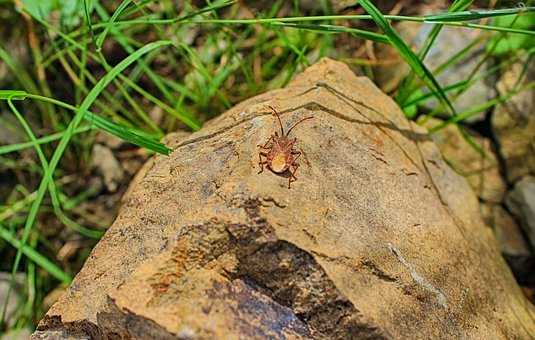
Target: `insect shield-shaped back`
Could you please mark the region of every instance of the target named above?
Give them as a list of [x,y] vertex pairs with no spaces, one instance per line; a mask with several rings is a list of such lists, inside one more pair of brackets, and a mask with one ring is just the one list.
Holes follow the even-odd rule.
[[314,117],[307,117],[302,119],[297,122],[285,133],[280,117],[273,107],[269,106],[277,118],[280,126],[281,133],[280,137],[277,132],[271,135],[267,142],[263,145],[257,145],[262,149],[259,152],[259,163],[260,169],[259,173],[262,173],[265,164],[273,173],[280,174],[288,172],[289,174],[288,188],[290,188],[292,182],[297,180],[295,174],[299,165],[296,161],[302,153],[302,152],[295,149],[296,138],[290,139],[289,134],[298,124]]

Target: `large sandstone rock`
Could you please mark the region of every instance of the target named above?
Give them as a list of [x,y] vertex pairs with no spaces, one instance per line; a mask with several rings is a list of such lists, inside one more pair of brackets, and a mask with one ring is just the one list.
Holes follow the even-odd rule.
[[[60,337],[196,339],[305,339],[314,338],[337,339],[427,339],[431,338],[526,339],[535,332],[533,308],[524,297],[500,255],[489,228],[485,228],[479,214],[477,199],[464,179],[449,168],[422,128],[408,122],[392,100],[383,94],[366,78],[356,78],[344,64],[324,59],[301,74],[285,89],[272,91],[243,102],[206,125],[201,131],[187,136],[172,136],[169,140],[175,149],[170,157],[155,156],[138,175],[124,201],[120,215],[93,252],[65,295],[51,308],[34,335],[34,340]],[[268,104],[278,109],[286,126],[305,116],[315,116],[292,131],[303,151],[297,182],[287,189],[287,178],[265,171],[258,175],[258,147],[278,128]]]
[[[506,184],[501,176],[498,161],[489,139],[477,135],[471,136],[473,140],[481,149],[484,153],[481,153],[477,150],[466,140],[457,126],[451,124],[431,135],[431,137],[439,149],[446,162],[458,173],[467,179],[468,183],[481,201],[489,204],[493,204],[502,202],[506,191]],[[438,125],[443,122],[438,119],[425,119],[424,126],[430,128]]]

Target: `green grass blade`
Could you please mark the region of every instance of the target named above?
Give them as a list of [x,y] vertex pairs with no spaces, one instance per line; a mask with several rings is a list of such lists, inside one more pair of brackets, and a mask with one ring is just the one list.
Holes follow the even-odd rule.
[[[94,126],[115,136],[123,140],[147,149],[161,154],[168,155],[172,150],[161,143],[144,135],[139,131],[116,123],[104,117],[95,114],[87,110],[83,117]],[[24,91],[0,90],[0,99],[7,99],[11,96],[15,99],[23,99],[28,98],[51,103],[70,110],[75,111],[79,109],[74,106],[55,99],[28,93]],[[35,144],[31,142],[12,145],[0,146],[0,154],[6,153],[22,149]],[[58,138],[50,136],[44,137],[35,143],[39,144],[46,143],[60,138],[64,135],[65,131],[57,134]],[[81,129],[76,129],[74,133],[78,133],[87,131],[93,127],[88,127]]]
[[20,241],[11,233],[0,224],[0,237],[12,246],[25,255],[31,260],[49,273],[57,279],[62,282],[66,284],[71,284],[72,278],[59,267],[43,255],[36,251],[36,250]]
[[[35,142],[29,141],[30,142],[25,142],[0,146],[0,155],[22,150],[32,147],[37,144],[38,145],[49,143],[58,140],[63,136],[64,132],[59,132],[51,134],[41,137],[42,138],[37,138]],[[74,133],[77,134],[89,131],[94,128],[90,126],[83,126],[85,127],[80,127],[76,129]]]
[[509,33],[514,34],[520,34],[532,36],[535,36],[535,31],[531,30],[520,29],[505,27],[489,25],[477,24],[461,22],[434,21],[433,20],[432,24],[439,24],[456,27],[464,27],[474,29],[478,29],[492,31]]
[[[164,103],[165,107],[163,109],[174,116],[179,119],[195,131],[199,129],[201,125],[194,116],[192,117],[186,113],[178,112]],[[85,52],[86,48],[74,39],[68,35],[59,30],[53,26],[49,25],[46,21],[43,21],[38,18],[33,18],[40,23],[48,29],[56,33],[66,41],[81,50]],[[144,96],[150,101],[154,103],[162,103],[158,99],[153,96],[147,96],[148,92],[143,90],[142,88],[133,82],[127,77],[120,77],[126,84]],[[88,52],[88,56],[100,63],[100,58],[92,53]],[[93,28],[96,26],[94,24]],[[159,104],[156,105],[160,106]]]
[[148,100],[158,106],[171,115],[179,119],[180,120],[194,131],[201,129],[201,124],[198,119],[187,113],[174,109],[157,98],[145,90],[135,83],[131,81],[128,77],[120,75],[120,79],[126,83],[130,87],[143,96]]
[[443,63],[439,65],[433,70],[433,74],[438,75],[442,73],[447,69],[452,66],[460,62],[469,55],[473,48],[483,43],[485,39],[481,36],[478,36],[471,42],[463,48],[458,52],[456,53]]
[[230,1],[226,1],[219,4],[209,5],[197,11],[179,17],[168,19],[159,19],[141,18],[130,20],[120,21],[101,23],[93,25],[94,29],[100,28],[115,27],[121,27],[139,24],[147,24],[147,23],[159,25],[164,24],[172,24],[180,22],[188,21],[197,16],[205,13],[215,11],[222,8],[227,7],[237,2],[234,0]]
[[[167,101],[173,104],[176,100],[172,93],[168,89],[162,77],[156,73],[149,67],[150,61],[146,61],[140,58],[138,61],[139,68],[131,72],[129,76],[134,82],[143,71],[156,86],[164,96]],[[133,53],[134,49],[130,43],[128,37],[118,30],[112,27],[111,32],[116,41],[129,53]],[[97,12],[101,18],[101,19],[111,21],[105,9],[98,3],[95,6]],[[150,119],[144,119],[145,122],[155,130],[159,132],[159,129]],[[157,55],[155,52],[147,55],[146,59],[152,60]],[[116,19],[112,18],[112,23]],[[195,121],[194,117],[189,117]],[[118,12],[119,8],[114,14]],[[108,30],[109,26],[105,28]],[[199,122],[196,123],[200,126]],[[149,117],[141,117],[145,118]]]
[[[403,80],[400,85],[396,96],[396,100],[399,104],[404,105],[405,101],[411,96],[415,90],[414,85],[414,78],[415,74],[412,70]],[[423,61],[426,57],[434,42],[438,36],[443,26],[442,24],[436,24],[431,30],[424,42],[418,53],[418,57]],[[449,13],[454,12],[465,9],[469,7],[473,1],[471,0],[455,0],[448,10]]]
[[117,8],[111,17],[108,21],[108,24],[101,33],[98,37],[96,41],[97,51],[100,51],[103,43],[109,31],[110,27],[112,27],[112,25],[133,0],[123,0],[119,6]]
[[[209,23],[216,24],[256,24],[282,22],[300,22],[315,21],[338,20],[373,20],[373,17],[369,15],[329,15],[325,16],[289,17],[265,18],[243,19],[198,19],[194,21],[189,20],[182,23],[189,24],[205,24]],[[477,24],[462,22],[434,21],[430,24],[440,24],[455,27],[466,27],[475,29],[513,33],[528,35],[535,35],[535,31],[507,28],[491,25]],[[134,20],[118,21],[114,24],[120,26],[141,25],[139,24],[161,25],[172,24],[177,21],[174,19],[132,19]],[[426,17],[391,15],[383,15],[384,19],[398,21],[425,22]]]
[[141,135],[137,131],[115,123],[101,116],[88,112],[86,112],[87,118],[90,121],[99,128],[122,139],[131,143],[167,156],[172,150],[161,143]]
[[90,15],[89,10],[89,4],[88,6],[87,0],[83,0],[84,11],[86,22],[88,26],[92,41],[96,46],[94,30],[93,29]]
[[199,10],[185,15],[177,19],[179,20],[176,21],[184,21],[204,13],[215,11],[222,8],[227,7],[237,2],[236,0],[231,0],[229,1],[223,1],[223,2],[219,4],[209,5]]
[[451,13],[436,14],[424,16],[424,20],[429,23],[440,22],[461,22],[466,21],[477,20],[485,18],[509,15],[513,15],[531,12],[535,11],[535,7],[531,6],[532,7],[522,7],[502,9],[492,10],[477,10],[463,11]]
[[[418,54],[421,59],[424,60],[443,26],[444,25],[438,25],[434,26],[432,30],[426,39]],[[451,6],[448,11],[449,12],[444,15],[455,14],[455,12],[463,10],[467,8],[472,4],[473,0],[456,0]]]
[[384,17],[380,11],[368,0],[360,0],[359,3],[372,17],[375,22],[388,37],[392,44],[398,51],[402,57],[409,65],[416,75],[420,77],[426,84],[436,95],[451,111],[452,115],[456,115],[456,111],[439,84],[432,74],[418,57],[405,43]]
[[517,90],[513,90],[503,95],[490,100],[482,104],[476,105],[460,113],[456,116],[452,117],[445,121],[429,129],[429,133],[434,133],[442,129],[451,124],[456,124],[472,116],[488,109],[496,105],[503,103],[508,100],[513,96],[523,91],[531,90],[535,89],[535,81],[528,84]]
[[10,99],[17,100],[21,100],[25,99],[28,93],[26,91],[18,90],[0,90],[0,100],[6,100],[12,98]]
[[[99,239],[102,235],[102,231],[93,230],[83,227],[67,218],[61,210],[61,207],[59,202],[58,193],[54,181],[49,181],[48,188],[50,194],[55,212],[59,219],[67,222],[66,225],[74,230],[87,237]],[[33,144],[43,169],[48,168],[48,162],[40,146],[37,142],[34,134],[29,125],[17,109],[10,98],[7,99],[8,105],[30,139]]]
[[[471,86],[477,82],[487,78],[492,75],[494,75],[504,68],[518,61],[518,57],[514,58],[510,58],[501,62],[500,63],[489,68],[483,73],[479,75],[472,78],[465,79],[442,88],[447,93],[457,90],[463,91],[465,89]],[[427,100],[435,96],[431,93],[423,93],[419,92],[421,93],[409,99],[403,104],[403,108],[411,106]],[[441,67],[439,66],[435,72],[436,74]]]
[[[430,93],[428,92],[426,93],[421,93],[406,100],[406,102],[401,105],[400,105],[403,109],[404,108],[419,104],[420,103],[430,99],[430,98],[435,97],[434,93]],[[463,80],[456,83],[443,87],[443,92],[448,93],[458,89],[466,87],[472,83],[467,80]]]
[[280,26],[284,27],[302,29],[321,32],[326,33],[347,33],[360,38],[386,44],[390,44],[390,40],[385,35],[360,29],[334,25],[324,24],[305,24],[291,23],[275,22],[271,24],[274,26]]
[[34,81],[23,66],[13,58],[11,56],[5,49],[0,46],[0,58],[5,64],[13,73],[13,74],[22,86],[24,88],[29,91],[36,92],[38,91],[38,88]]
[[21,241],[21,246],[18,250],[12,269],[12,273],[16,273],[19,265],[23,250],[28,238],[47,189],[49,182],[53,180],[53,174],[75,130],[85,115],[91,105],[110,82],[114,79],[125,69],[143,55],[155,49],[173,44],[169,41],[158,41],[146,45],[127,57],[109,71],[92,89],[85,98],[77,110],[75,115],[68,126],[53,154],[48,167],[46,169],[38,189],[36,198],[31,207],[27,217]]

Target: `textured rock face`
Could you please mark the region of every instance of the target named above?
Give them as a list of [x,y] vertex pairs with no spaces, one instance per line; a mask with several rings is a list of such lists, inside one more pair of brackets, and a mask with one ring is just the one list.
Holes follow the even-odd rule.
[[515,184],[514,190],[510,192],[506,200],[507,205],[511,211],[521,223],[533,247],[535,248],[535,177],[527,176]]
[[[458,173],[467,179],[468,183],[481,201],[488,204],[499,203],[502,201],[506,191],[506,184],[502,178],[499,170],[498,161],[491,147],[490,140],[479,136],[472,136],[475,142],[481,147],[485,154],[481,154],[469,144],[455,125],[449,125],[430,136],[434,141],[448,164]],[[430,119],[423,125],[430,128],[435,126],[443,121],[436,119]]]
[[[535,175],[535,92],[532,88],[518,93],[505,103],[496,106],[492,118],[492,127],[500,148],[500,152],[505,162],[507,177],[509,181],[513,183],[527,175]],[[525,61],[514,64],[513,67],[504,74],[497,86],[500,95],[505,95],[514,89],[519,84],[523,86],[535,80],[535,59],[532,58]],[[528,66],[523,77],[521,77],[526,66]]]
[[[478,201],[465,180],[448,167],[424,130],[408,122],[392,100],[383,94],[366,78],[356,78],[344,64],[324,59],[301,74],[285,89],[272,91],[243,102],[189,136],[175,135],[168,139],[175,149],[169,158],[157,156],[144,166],[126,195],[120,215],[96,248],[64,297],[52,307],[34,335],[35,339],[75,337],[230,339],[246,338],[331,339],[527,338],[535,332],[533,310],[516,285],[478,211]],[[287,178],[268,171],[258,174],[258,146],[279,128],[268,104],[277,109],[286,127],[307,115],[315,117],[292,131],[303,152],[296,182],[287,190]]]

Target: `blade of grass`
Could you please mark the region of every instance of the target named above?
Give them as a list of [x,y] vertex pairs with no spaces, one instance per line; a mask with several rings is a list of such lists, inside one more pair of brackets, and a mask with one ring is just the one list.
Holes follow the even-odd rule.
[[[490,48],[485,50],[484,56],[480,59],[475,67],[471,71],[466,80],[472,84],[472,80],[476,75],[479,70],[491,56],[493,51],[496,47],[500,40],[505,39],[505,34],[502,33],[498,35],[498,39],[494,40]],[[458,91],[452,95],[452,100],[454,101],[462,95],[466,91],[469,89],[469,85],[465,87],[460,87]],[[428,114],[424,121],[436,115],[443,108],[439,104],[433,111]],[[513,25],[520,16],[516,15],[510,24]],[[531,50],[530,54],[531,56],[533,52]],[[463,132],[461,126],[460,128],[461,132]]]
[[95,35],[93,29],[90,15],[89,10],[89,6],[87,2],[87,0],[83,0],[84,11],[86,22],[88,26],[91,38],[91,39],[96,46]]
[[447,69],[452,66],[460,62],[464,58],[468,56],[470,51],[484,41],[484,37],[478,36],[471,42],[469,44],[443,63],[438,66],[433,70],[433,74],[438,75],[442,73]]
[[[101,237],[102,233],[101,231],[93,230],[83,227],[72,221],[65,216],[61,209],[59,201],[58,194],[54,181],[49,181],[48,188],[52,201],[55,213],[62,222],[65,221],[65,225],[71,228],[81,234],[88,237],[97,239]],[[36,141],[36,138],[29,125],[17,109],[9,97],[7,101],[10,108],[28,136],[33,143],[42,167],[44,169],[48,168],[48,162],[40,146]]]
[[[425,101],[436,96],[431,92],[425,92],[417,96],[411,97],[402,105],[399,105],[403,108],[406,108],[420,103]],[[466,80],[463,80],[456,83],[443,87],[443,92],[448,93],[460,88],[466,87],[467,86],[473,84]]]
[[72,278],[59,267],[43,255],[41,254],[31,247],[25,244],[19,240],[2,225],[0,225],[0,237],[12,246],[25,255],[31,260],[49,273],[54,277],[60,281],[66,284],[70,284]]
[[48,183],[53,180],[53,174],[77,126],[78,126],[91,105],[95,101],[97,97],[114,78],[137,59],[154,49],[166,46],[171,45],[171,41],[158,41],[146,45],[124,59],[106,74],[93,88],[85,98],[77,110],[75,115],[68,126],[53,154],[48,167],[46,169],[37,192],[37,196],[30,209],[24,227],[22,238],[20,242],[12,269],[12,274],[17,272],[23,249],[25,249],[26,243],[35,221],[44,196],[48,187]]
[[[176,101],[174,97],[165,85],[165,79],[153,71],[143,59],[139,59],[138,62],[140,69],[139,70],[144,72],[148,77],[156,86],[164,96],[167,101],[174,104]],[[132,53],[134,49],[125,36],[116,29],[112,28],[111,31],[113,35],[119,43],[128,53]],[[179,116],[182,115],[186,116],[200,128],[201,124],[194,116],[183,110],[179,110]],[[100,4],[95,4],[98,15],[105,19],[107,14]],[[141,117],[151,126],[155,126],[151,120],[147,121],[146,117]],[[129,78],[133,78],[134,81],[136,78],[132,72]],[[151,58],[150,53],[146,58]],[[177,118],[175,114],[172,115]]]
[[[398,92],[396,96],[396,100],[400,105],[404,105],[404,103],[412,94],[416,89],[414,87],[414,82],[415,74],[411,69],[411,72],[404,78],[399,87]],[[423,61],[426,57],[434,42],[438,36],[443,26],[444,25],[435,25],[431,30],[423,44],[418,53],[418,57]],[[467,8],[471,5],[472,1],[470,0],[455,0],[448,10],[448,14],[454,12],[463,10]]]
[[440,24],[448,26],[459,27],[464,27],[468,28],[500,32],[515,34],[522,34],[526,35],[535,36],[535,31],[522,29],[518,29],[505,27],[488,25],[478,24],[459,22],[435,21],[432,22],[432,24]]
[[185,15],[178,19],[178,21],[182,21],[190,19],[204,13],[216,11],[222,8],[227,7],[237,2],[236,0],[233,0],[229,1],[225,1],[220,4],[216,4],[207,6],[199,10],[189,14]]
[[[28,91],[34,93],[38,93],[39,91],[37,85],[29,74],[26,70],[20,63],[13,59],[9,53],[0,45],[0,60],[2,60],[18,81],[23,88]],[[40,113],[46,114],[48,109],[43,103],[39,103],[38,106]]]
[[[110,19],[108,20],[108,24],[113,24],[116,20],[128,6],[132,1],[133,0],[123,0],[121,3],[114,12]],[[104,28],[103,32],[99,35],[96,41],[97,51],[97,52],[101,52],[102,45],[108,33],[110,28],[114,26],[110,25],[109,25]]]
[[503,9],[487,10],[479,10],[461,11],[453,13],[448,13],[428,15],[424,16],[424,21],[429,23],[440,22],[442,23],[447,22],[458,22],[475,20],[479,20],[485,18],[509,15],[513,15],[531,12],[535,11],[535,7],[531,6],[532,7],[520,7]]
[[456,115],[455,109],[447,97],[439,84],[432,74],[418,57],[405,43],[384,17],[380,11],[368,0],[360,0],[359,3],[373,18],[375,22],[388,37],[393,45],[402,57],[409,65],[418,77],[419,77],[424,81],[431,91],[435,92],[436,96],[450,109],[452,115]]
[[[161,154],[168,155],[172,150],[167,148],[164,144],[149,138],[138,130],[117,124],[104,117],[95,114],[89,111],[86,111],[84,117],[90,123],[103,130],[128,142]],[[76,112],[79,108],[55,99],[33,94],[27,93],[23,91],[4,91],[3,95],[0,91],[0,99],[8,93],[13,93],[19,100],[27,98],[51,103]],[[0,154],[10,152],[14,149],[20,148],[22,146],[5,146],[0,148]],[[49,137],[44,139],[43,143],[57,139]],[[62,131],[60,139],[64,136],[65,131]],[[83,132],[78,129],[74,131]],[[92,129],[89,126],[87,130]]]
[[318,31],[326,33],[347,33],[360,38],[386,44],[390,44],[390,40],[384,35],[369,31],[353,28],[341,26],[325,24],[301,24],[293,23],[275,22],[271,24],[274,26],[280,26],[284,27],[302,29],[314,31]]
[[[27,282],[26,284],[28,288],[28,292],[25,304],[23,310],[23,316],[28,320],[32,320],[33,310],[35,306],[36,295],[36,267],[34,261],[29,261],[27,265]],[[30,246],[32,249],[36,249],[37,238],[30,239]]]
[[[424,60],[428,53],[431,47],[441,30],[444,25],[438,25],[434,26],[425,41],[418,54],[420,59]],[[446,14],[450,15],[457,12],[457,11],[461,11],[467,8],[472,4],[473,0],[455,0],[448,10]]]
[[142,0],[140,1],[135,1],[134,3],[134,7],[129,9],[125,10],[124,16],[127,17],[129,17],[141,11],[147,6],[155,0]]
[[0,212],[0,223],[6,220],[22,210],[34,200],[36,196],[36,192],[35,192],[28,194],[22,199],[18,201],[14,202],[8,206]]
[[[442,88],[447,93],[456,90],[463,90],[471,86],[477,82],[490,76],[495,74],[503,68],[513,63],[518,60],[518,57],[514,57],[503,61],[498,64],[493,66],[489,68],[482,74],[472,78],[465,79],[456,83],[451,84]],[[403,105],[403,108],[415,105],[428,99],[435,96],[431,93],[421,93],[417,96],[415,96],[406,101]],[[434,71],[435,74],[439,74],[444,68],[448,66],[449,61],[437,67]],[[456,58],[455,56],[452,58]]]
[[[337,20],[373,20],[372,15],[328,15],[324,16],[292,17],[263,18],[245,19],[198,19],[194,21],[184,21],[183,24],[205,24],[209,23],[216,24],[255,24],[281,22],[301,22],[314,21]],[[519,29],[506,28],[498,26],[460,22],[434,21],[429,24],[441,24],[446,26],[461,27],[466,27],[483,30],[498,31],[529,35],[535,35],[535,31]],[[154,25],[160,25],[173,24],[175,19],[132,19],[134,20],[118,21],[113,24],[118,26],[139,25],[149,24]],[[392,15],[382,15],[386,20],[400,21],[425,22],[425,17]]]
[[78,77],[79,81],[76,87],[75,96],[75,105],[79,105],[82,99],[83,94],[82,93],[83,89],[86,88],[86,75],[84,71],[85,70],[87,69],[88,53],[87,49],[89,45],[84,43],[83,47],[84,47],[81,51],[81,55],[80,59],[81,63],[79,69],[79,75]]
[[[152,19],[150,23],[169,24],[176,23],[186,21],[191,19],[199,15],[209,12],[216,11],[219,9],[229,6],[237,2],[234,0],[230,1],[224,2],[220,4],[209,5],[199,10],[185,15],[170,19]],[[145,19],[133,19],[135,20],[130,20],[109,22],[101,23],[93,25],[93,29],[97,29],[104,28],[112,26],[118,27],[119,26],[127,26],[133,24],[137,24],[142,23]],[[124,15],[129,15],[128,13]]]
[[210,99],[209,91],[210,93],[209,84],[212,82],[213,78],[209,70],[205,66],[202,60],[197,51],[192,48],[186,44],[182,43],[178,44],[179,49],[187,61],[191,64],[192,68],[192,72],[198,73],[204,82],[203,86],[199,86],[199,90],[204,92],[200,99],[205,102],[208,102]]
[[[159,133],[159,129],[143,112],[137,116],[133,115],[131,111],[122,104],[123,101],[114,94],[104,91],[101,98],[95,101],[94,105],[100,109],[102,113],[106,113],[110,117],[120,123],[127,125],[136,125],[145,123],[155,132]],[[90,85],[96,84],[97,80],[85,66],[82,60],[79,59],[74,52],[68,50],[67,54],[75,65],[79,67],[80,74],[85,77]],[[81,96],[88,93],[89,91],[88,87],[77,77],[75,78],[71,76],[71,79],[76,87],[79,91]],[[59,58],[60,63],[66,71],[70,68],[70,65],[64,56],[60,55]],[[69,75],[74,74],[74,70],[66,73]],[[120,113],[124,114],[122,117]]]
[[535,82],[532,82],[522,87],[519,89],[513,90],[503,95],[490,100],[482,104],[477,105],[470,108],[454,117],[452,117],[445,121],[429,129],[430,134],[434,133],[442,129],[451,124],[455,124],[460,122],[468,118],[473,115],[481,112],[494,106],[505,102],[515,95],[521,92],[534,89],[535,87]]
[[20,90],[0,90],[0,100],[6,100],[10,98],[12,99],[19,100],[26,98],[26,96],[28,92]]
[[[166,105],[169,110],[163,109],[174,115],[194,131],[200,129],[200,125],[194,117],[189,117],[189,115],[178,112]],[[63,38],[67,42],[73,45],[82,50],[85,50],[84,46],[80,44],[75,40],[73,38],[54,27],[50,25],[46,22],[37,18],[33,18],[39,22],[48,29],[54,32],[59,36]],[[146,96],[147,92],[140,87],[134,83],[127,77],[121,76],[121,80],[125,82],[129,86],[133,88],[138,92],[154,103],[157,102],[162,102],[154,97],[150,98]],[[99,57],[89,52],[88,51],[88,56],[97,62],[101,61]]]
[[[94,29],[106,27],[110,25],[119,26],[125,26],[139,24],[154,24],[158,25],[167,24],[173,24],[178,22],[199,23],[223,23],[234,24],[269,23],[278,21],[285,22],[319,21],[328,20],[373,20],[372,15],[360,14],[358,15],[335,15],[292,17],[266,18],[242,19],[197,19],[196,21],[188,20],[187,16],[167,19],[135,18],[137,19],[118,21],[111,23],[101,23],[93,25]],[[456,24],[464,21],[482,19],[490,17],[519,14],[518,13],[535,11],[535,7],[527,7],[521,8],[517,7],[506,9],[478,11],[474,11],[454,12],[467,8],[466,3],[473,1],[461,0],[452,8],[452,12],[419,16],[388,15],[384,15],[386,20],[427,22],[432,23],[438,22],[446,24]],[[488,26],[487,27],[494,28],[494,26]],[[466,19],[462,19],[463,15]]]

